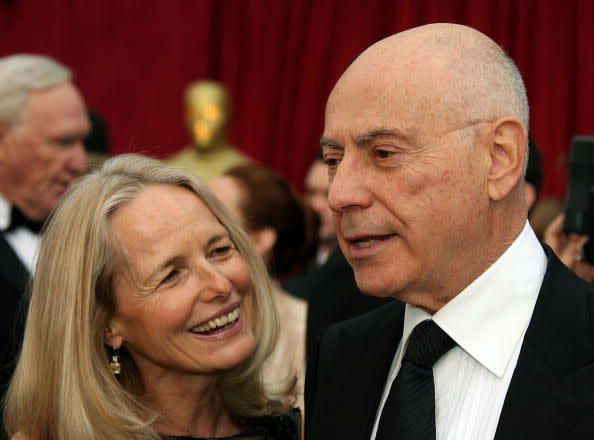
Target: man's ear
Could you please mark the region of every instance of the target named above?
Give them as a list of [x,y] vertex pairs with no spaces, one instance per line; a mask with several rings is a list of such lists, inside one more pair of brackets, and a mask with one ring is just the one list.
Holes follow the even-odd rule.
[[277,240],[277,233],[273,228],[269,227],[265,227],[257,230],[251,231],[249,234],[254,244],[257,251],[261,256],[265,257],[269,255],[273,248]]
[[120,326],[115,319],[112,319],[108,326],[104,330],[104,343],[114,348],[120,348],[124,342],[124,338],[120,330]]
[[523,178],[525,165],[527,146],[527,137],[526,132],[521,123],[516,118],[503,118],[494,122],[492,126],[490,143],[489,147],[490,165],[487,184],[490,198],[495,201],[499,201],[507,197]]

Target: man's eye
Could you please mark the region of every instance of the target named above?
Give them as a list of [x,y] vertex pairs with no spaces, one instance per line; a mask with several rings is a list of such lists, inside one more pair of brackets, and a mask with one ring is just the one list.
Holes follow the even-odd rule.
[[378,150],[374,150],[374,154],[376,158],[382,159],[386,159],[391,157],[395,154],[393,151],[381,149],[376,149]]
[[325,157],[324,160],[323,160],[326,165],[330,167],[334,167],[338,165],[340,162],[340,158],[336,157],[332,157],[328,156],[329,157]]
[[57,143],[62,147],[65,148],[69,148],[75,145],[79,140],[78,138],[61,138],[63,139],[59,139]]

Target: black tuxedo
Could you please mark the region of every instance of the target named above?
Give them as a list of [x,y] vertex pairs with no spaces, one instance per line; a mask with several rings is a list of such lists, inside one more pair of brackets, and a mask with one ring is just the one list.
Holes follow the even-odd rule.
[[[4,233],[0,232],[0,345],[0,396],[4,395],[14,368],[22,337],[26,313],[26,303],[25,294],[29,279],[29,273],[5,238]],[[0,439],[4,438],[3,425],[0,419]]]
[[[548,266],[503,406],[495,436],[495,440],[545,440],[594,438],[594,291],[590,285],[578,278],[548,250]],[[403,330],[404,303],[395,302],[355,319],[331,326],[323,337],[317,353],[310,361],[306,379],[306,440],[337,439],[369,439],[390,367]]]

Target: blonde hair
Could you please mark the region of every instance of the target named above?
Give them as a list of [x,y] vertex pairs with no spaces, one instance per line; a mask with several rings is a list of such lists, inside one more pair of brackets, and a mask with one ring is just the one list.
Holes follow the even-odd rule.
[[111,372],[104,339],[104,330],[114,312],[115,304],[112,279],[118,260],[111,245],[110,218],[120,207],[134,198],[148,185],[167,184],[184,187],[194,192],[210,209],[226,229],[249,268],[252,277],[253,297],[254,334],[257,344],[255,351],[245,362],[218,376],[217,385],[223,400],[231,414],[239,420],[286,411],[286,398],[294,380],[272,387],[265,387],[261,381],[262,365],[272,351],[276,342],[279,324],[270,284],[265,266],[239,225],[205,185],[189,173],[163,164],[156,160],[134,155],[124,155],[109,160],[98,170],[87,176],[67,193],[50,219],[43,237],[34,280],[22,351],[6,398],[5,421],[10,435],[20,430],[36,439],[158,439],[158,435],[151,427],[152,417],[137,398],[139,381],[132,359],[128,356],[123,359],[122,376],[119,382]]
[[14,124],[20,115],[29,92],[49,89],[67,82],[72,79],[72,73],[67,67],[48,57],[39,55],[17,54],[0,58],[0,120],[10,125]]

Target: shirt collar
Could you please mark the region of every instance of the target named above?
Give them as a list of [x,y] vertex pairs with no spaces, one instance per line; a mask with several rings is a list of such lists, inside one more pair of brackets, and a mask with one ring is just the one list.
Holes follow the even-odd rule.
[[12,207],[10,203],[0,193],[0,231],[4,231],[9,226],[11,218],[11,211]]
[[543,249],[527,221],[523,230],[509,248],[484,272],[461,292],[432,316],[424,310],[407,304],[405,312],[402,346],[404,347],[414,327],[423,320],[432,319],[465,351],[478,362],[498,377],[502,377],[517,344],[521,340],[530,320],[547,266],[547,259]]

